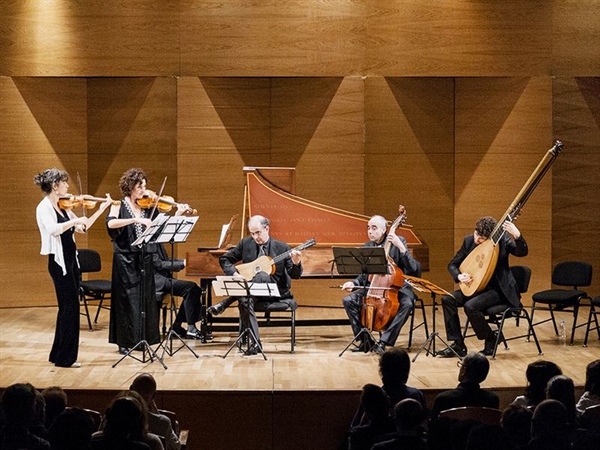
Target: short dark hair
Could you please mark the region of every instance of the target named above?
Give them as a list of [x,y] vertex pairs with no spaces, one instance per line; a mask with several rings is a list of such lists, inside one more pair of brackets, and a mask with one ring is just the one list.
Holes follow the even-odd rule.
[[17,383],[7,387],[2,396],[2,407],[4,414],[7,423],[22,425],[27,427],[32,423],[34,416],[34,404],[36,396],[36,389],[29,383]]
[[119,181],[119,187],[123,196],[129,196],[135,187],[143,181],[147,179],[145,172],[139,168],[131,168],[124,172]]
[[462,362],[464,373],[465,381],[469,381],[479,383],[483,382],[486,378],[489,372],[490,365],[488,359],[480,353],[476,352],[471,352],[465,356]]
[[34,184],[40,187],[43,192],[47,194],[51,193],[53,188],[55,184],[61,181],[68,181],[69,177],[68,173],[63,170],[55,168],[50,168],[52,169],[47,169],[39,173],[34,176]]
[[531,362],[527,367],[526,374],[528,385],[525,390],[525,395],[528,399],[530,405],[536,405],[546,398],[546,387],[549,380],[554,376],[563,374],[560,367],[552,361],[542,360]]
[[586,370],[585,391],[588,391],[600,397],[600,359],[588,363]]
[[410,359],[408,354],[404,349],[397,347],[393,347],[384,352],[380,358],[379,363],[379,372],[384,385],[391,385],[406,384],[408,379],[411,365]]
[[486,238],[489,238],[497,223],[496,219],[490,216],[481,217],[477,222],[475,226],[475,230],[477,233],[479,235]]

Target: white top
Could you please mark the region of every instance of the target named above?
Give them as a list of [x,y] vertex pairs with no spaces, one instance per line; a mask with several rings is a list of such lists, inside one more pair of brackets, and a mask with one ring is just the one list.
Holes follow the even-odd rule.
[[[63,232],[62,224],[57,221],[56,211],[51,202],[48,196],[45,196],[36,208],[36,220],[41,236],[41,246],[40,255],[46,255],[53,254],[56,262],[62,269],[63,275],[66,275],[66,265],[64,259],[62,244],[60,236]],[[76,219],[77,217],[72,211],[66,210],[69,219]]]

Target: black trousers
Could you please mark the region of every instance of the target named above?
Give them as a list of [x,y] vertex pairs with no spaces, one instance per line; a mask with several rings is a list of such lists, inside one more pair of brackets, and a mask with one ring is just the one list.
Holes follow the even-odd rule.
[[201,304],[200,300],[201,294],[201,289],[197,284],[191,281],[175,279],[167,279],[162,292],[166,294],[171,294],[171,283],[172,285],[173,295],[183,297],[183,302],[179,310],[174,323],[180,324],[184,322],[191,325],[201,320]]
[[453,297],[449,296],[442,296],[442,304],[445,326],[448,340],[459,341],[463,340],[462,333],[458,311],[458,307],[463,306],[465,312],[478,339],[483,340],[491,336],[492,330],[487,321],[484,312],[492,306],[499,304],[503,302],[497,290],[489,289],[470,297],[466,297],[460,290],[452,292]]
[[72,266],[67,265],[67,274],[63,276],[62,269],[54,260],[53,255],[49,255],[48,269],[54,284],[58,305],[58,309],[54,339],[49,357],[49,361],[60,367],[69,367],[77,361],[80,328],[79,293],[79,273],[75,262]]

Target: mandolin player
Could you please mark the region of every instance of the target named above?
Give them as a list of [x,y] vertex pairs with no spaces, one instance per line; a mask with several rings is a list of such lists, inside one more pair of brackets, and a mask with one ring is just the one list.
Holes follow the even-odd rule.
[[[452,346],[436,354],[441,357],[466,356],[467,350],[463,340],[458,312],[458,307],[462,305],[478,339],[485,340],[484,349],[480,352],[487,356],[492,356],[497,335],[487,323],[484,311],[495,305],[502,304],[518,307],[520,302],[520,294],[518,290],[516,281],[509,269],[509,255],[523,257],[528,254],[528,246],[521,233],[513,222],[505,221],[502,225],[503,233],[497,242],[498,250],[498,256],[496,266],[485,288],[471,296],[467,296],[460,290],[454,291],[451,296],[443,296],[441,300],[443,309],[445,326],[448,340],[453,342]],[[474,233],[465,237],[460,248],[448,265],[448,269],[455,282],[469,285],[473,280],[473,274],[465,273],[460,270],[460,265],[471,252],[490,238],[497,225],[497,221],[492,217],[482,217],[476,223]]]
[[[250,328],[256,339],[254,345],[249,347],[247,354],[252,355],[257,354],[261,348],[258,325],[254,309],[255,302],[282,301],[280,302],[290,301],[295,305],[290,291],[291,283],[291,278],[298,279],[302,274],[301,253],[296,250],[292,250],[288,244],[270,237],[269,221],[265,216],[251,216],[247,224],[249,235],[241,240],[236,246],[220,257],[220,265],[226,275],[239,277],[251,281],[261,283],[276,283],[281,297],[276,298],[268,297],[230,297],[208,308],[208,312],[214,316],[220,314],[229,306],[237,300],[242,327]],[[255,263],[258,269],[251,279],[242,275],[242,266],[251,266]],[[266,267],[262,267],[260,262],[264,260],[273,261],[276,256],[278,260],[287,253],[285,257],[275,264],[275,269],[272,273],[268,273],[264,270],[272,270],[270,264]],[[244,263],[238,268],[235,264],[239,262]]]

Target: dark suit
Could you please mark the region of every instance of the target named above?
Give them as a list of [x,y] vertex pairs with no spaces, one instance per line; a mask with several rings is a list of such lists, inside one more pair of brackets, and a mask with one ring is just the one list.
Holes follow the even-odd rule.
[[154,275],[156,288],[156,292],[170,294],[172,287],[173,295],[183,297],[183,303],[178,313],[174,323],[179,324],[184,322],[189,325],[193,325],[201,319],[201,301],[200,303],[201,289],[197,284],[191,281],[175,279],[171,276],[170,272],[179,272],[185,267],[184,260],[169,258],[163,245],[159,244],[157,247],[157,252],[153,254],[153,262],[155,270]]
[[499,408],[499,397],[493,392],[482,389],[478,383],[468,382],[462,382],[454,389],[445,391],[437,395],[434,401],[431,413],[433,419],[437,418],[440,412],[445,410],[459,407],[472,406],[495,408]]
[[[446,331],[448,340],[462,341],[462,337],[458,312],[458,307],[463,306],[478,339],[482,340],[491,336],[492,331],[486,320],[484,313],[489,307],[503,303],[514,306],[518,306],[520,302],[520,294],[518,290],[516,281],[509,268],[509,255],[520,257],[526,256],[528,252],[527,244],[522,235],[514,241],[506,232],[497,245],[499,246],[499,254],[496,267],[488,284],[483,291],[467,298],[460,290],[452,292],[454,298],[449,296],[442,296],[442,302]],[[448,265],[448,270],[456,283],[461,272],[459,266],[467,256],[476,246],[473,234],[465,237],[461,247]]]
[[[275,301],[280,299],[291,298],[291,278],[298,279],[302,274],[302,264],[294,265],[290,255],[275,265],[276,269],[272,275],[262,272],[257,274],[252,281],[263,283],[267,282],[276,283],[280,294],[281,298],[267,297],[241,297],[237,299],[240,313],[240,319],[244,327],[250,327],[259,342],[260,341],[258,325],[254,309],[254,302]],[[239,262],[248,263],[258,259],[261,250],[252,237],[248,236],[242,239],[236,246],[220,257],[220,264],[225,274],[231,276],[236,272],[235,264]],[[290,246],[283,242],[270,238],[264,246],[265,255],[273,257],[280,255],[290,250]]]
[[[414,294],[411,287],[406,283],[398,292],[399,310],[388,327],[382,332],[381,341],[387,345],[394,345],[400,332],[402,327],[408,318],[414,307]],[[365,289],[359,289],[344,297],[342,301],[350,322],[354,336],[358,334],[362,328],[361,317],[362,305]],[[389,251],[389,255],[404,274],[414,276],[420,276],[420,263],[413,258],[409,251],[401,254],[398,248],[392,245]],[[362,273],[352,281],[355,286],[365,286],[369,285],[369,278]],[[380,247],[384,245],[387,239],[387,233],[383,239],[381,245],[371,241],[367,242],[363,247]],[[406,247],[407,245],[406,241],[402,236],[400,239]]]

